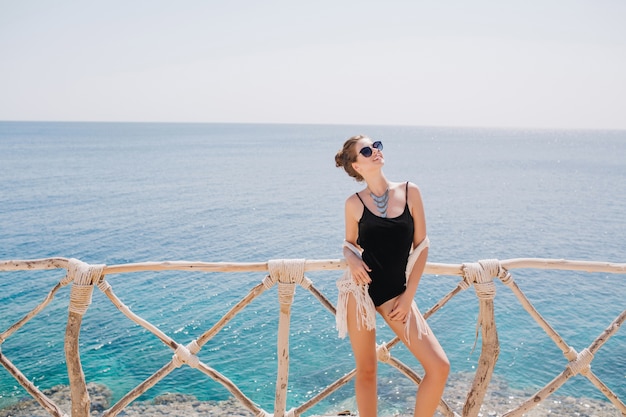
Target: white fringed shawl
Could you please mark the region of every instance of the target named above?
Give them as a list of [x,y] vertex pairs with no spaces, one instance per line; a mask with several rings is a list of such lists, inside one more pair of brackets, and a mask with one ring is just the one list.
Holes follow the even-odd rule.
[[[344,274],[337,282],[337,286],[339,291],[336,314],[336,325],[340,338],[344,338],[347,333],[347,308],[349,297],[351,293],[356,303],[357,318],[357,328],[361,329],[363,325],[368,330],[373,330],[376,326],[376,310],[373,302],[368,292],[369,285],[358,285],[353,280],[349,268],[347,268]],[[410,341],[409,336],[411,319],[411,315],[415,316],[416,328],[418,337],[420,340],[423,334],[428,334],[429,329],[427,324],[416,305],[414,300],[405,325],[405,339],[407,343]],[[406,273],[406,279],[408,280],[415,263],[423,250],[429,247],[429,239],[426,237],[410,254],[407,262]],[[343,246],[348,248],[354,252],[357,256],[361,257],[361,251],[350,243],[345,240]]]

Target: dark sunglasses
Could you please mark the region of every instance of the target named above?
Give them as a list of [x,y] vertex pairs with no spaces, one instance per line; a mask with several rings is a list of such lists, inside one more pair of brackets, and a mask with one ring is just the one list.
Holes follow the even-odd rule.
[[383,149],[383,145],[381,141],[374,141],[371,147],[369,146],[364,147],[358,152],[362,155],[367,158],[371,157],[373,153],[373,149],[378,149],[376,150],[382,151]]

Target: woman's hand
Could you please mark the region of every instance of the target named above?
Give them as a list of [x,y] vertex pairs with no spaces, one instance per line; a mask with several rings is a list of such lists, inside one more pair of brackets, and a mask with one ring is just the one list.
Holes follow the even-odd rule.
[[368,273],[371,269],[367,265],[362,259],[356,256],[350,256],[346,258],[351,275],[354,282],[359,285],[366,285],[371,283],[371,279]]
[[389,316],[390,319],[396,321],[402,321],[404,324],[408,318],[412,306],[413,298],[408,295],[406,291],[397,297],[394,304]]

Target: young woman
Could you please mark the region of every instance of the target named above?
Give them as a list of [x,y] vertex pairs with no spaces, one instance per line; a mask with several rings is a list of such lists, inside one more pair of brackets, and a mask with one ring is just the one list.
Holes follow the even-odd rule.
[[414,298],[428,256],[428,242],[423,205],[419,188],[410,182],[398,183],[388,181],[382,170],[385,162],[380,141],[374,141],[367,136],[359,135],[349,138],[335,157],[336,165],[343,168],[351,177],[366,184],[365,189],[348,197],[345,204],[345,238],[343,254],[348,264],[346,272],[338,282],[339,298],[337,309],[337,324],[341,337],[348,333],[356,362],[355,390],[358,409],[360,417],[377,416],[377,362],[375,324],[376,310],[422,364],[425,374],[417,392],[414,416],[433,417],[443,392],[450,367],[446,354],[418,310]]

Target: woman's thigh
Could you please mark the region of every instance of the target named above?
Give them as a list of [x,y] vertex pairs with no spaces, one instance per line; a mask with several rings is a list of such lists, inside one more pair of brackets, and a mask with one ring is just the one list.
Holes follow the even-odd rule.
[[357,322],[356,302],[351,294],[348,301],[347,316],[348,332],[357,368],[369,368],[376,369],[377,362],[376,345],[376,334],[374,329],[368,331],[362,324],[359,329]]
[[426,325],[428,330],[426,334],[418,335],[417,326],[417,319],[414,314],[411,314],[409,326],[409,340],[406,340],[405,331],[405,322],[390,319],[389,315],[394,305],[395,299],[391,299],[379,307],[378,311],[393,331],[403,342],[407,347],[420,362],[426,371],[431,367],[447,366],[449,362],[444,351],[430,327]]

